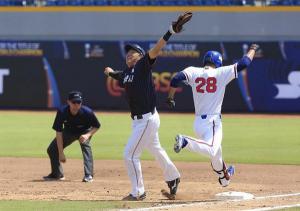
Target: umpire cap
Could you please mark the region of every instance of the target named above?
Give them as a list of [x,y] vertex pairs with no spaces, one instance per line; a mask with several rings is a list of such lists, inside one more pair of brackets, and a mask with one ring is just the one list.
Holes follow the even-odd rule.
[[70,93],[69,91],[68,100],[69,100],[73,102],[77,102],[81,103],[82,101],[82,93],[78,91],[71,91]]
[[131,49],[136,51],[143,56],[145,56],[145,52],[143,48],[137,44],[129,44],[125,45],[125,50],[127,54],[129,50],[130,51]]

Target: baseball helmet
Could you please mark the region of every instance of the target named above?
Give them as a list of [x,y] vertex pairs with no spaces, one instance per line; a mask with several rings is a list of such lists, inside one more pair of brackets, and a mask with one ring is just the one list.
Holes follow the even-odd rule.
[[133,50],[137,51],[139,53],[143,56],[145,56],[145,52],[143,48],[137,44],[128,44],[126,45],[125,46],[125,50],[127,54],[128,52],[128,51],[132,49]]
[[219,67],[222,66],[222,56],[219,52],[215,51],[208,51],[204,56],[203,62],[204,66],[208,63],[214,64],[217,69]]

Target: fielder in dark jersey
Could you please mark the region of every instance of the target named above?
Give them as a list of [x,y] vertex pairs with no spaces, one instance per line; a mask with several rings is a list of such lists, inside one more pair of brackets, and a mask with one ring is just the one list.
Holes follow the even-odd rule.
[[177,169],[164,150],[161,146],[159,141],[158,130],[160,123],[160,119],[156,109],[156,96],[154,84],[152,76],[152,67],[160,51],[165,45],[170,37],[174,32],[173,28],[177,22],[173,22],[169,30],[147,53],[137,44],[129,44],[125,46],[127,68],[123,71],[114,71],[111,67],[106,67],[104,71],[105,75],[109,76],[119,81],[120,86],[125,88],[126,96],[131,111],[132,125],[132,132],[124,151],[124,158],[129,177],[131,181],[132,190],[129,195],[123,198],[123,200],[142,200],[146,198],[146,194],[144,186],[140,160],[141,154],[145,148],[153,155],[159,163],[164,173],[164,178],[167,183],[170,190],[169,194],[173,200],[176,194],[178,185],[180,181],[180,175]]
[[82,97],[81,93],[77,91],[69,92],[68,104],[58,109],[55,120],[52,127],[56,132],[56,137],[50,144],[47,150],[47,152],[51,161],[51,173],[43,178],[46,180],[64,180],[64,176],[62,167],[60,162],[67,162],[64,154],[63,149],[68,146],[76,140],[79,140],[83,156],[84,162],[84,175],[83,182],[93,182],[93,157],[90,142],[93,134],[100,128],[100,124],[94,113],[91,109],[86,106],[82,106]]

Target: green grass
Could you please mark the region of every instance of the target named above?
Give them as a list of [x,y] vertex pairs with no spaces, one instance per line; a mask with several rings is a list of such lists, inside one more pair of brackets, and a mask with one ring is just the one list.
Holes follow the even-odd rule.
[[[224,115],[222,120],[223,124],[223,156],[227,162],[241,163],[290,164],[300,164],[300,118],[264,117],[243,117]],[[0,143],[1,147],[0,156],[17,157],[47,157],[46,149],[55,135],[55,131],[51,129],[55,114],[54,110],[53,112],[0,112]],[[97,115],[101,122],[102,126],[99,132],[95,134],[92,140],[94,159],[122,159],[123,151],[131,131],[131,121],[128,113],[105,113],[99,112]],[[148,207],[152,205],[145,203],[126,203],[118,201],[20,201],[14,200],[12,201],[0,200],[0,210],[21,210],[25,211],[30,210],[57,211],[62,210],[66,211],[89,210],[100,210],[133,207]],[[173,160],[190,161],[208,161],[208,159],[198,154],[183,150],[180,154],[173,153],[174,136],[178,133],[194,136],[193,127],[194,114],[188,114],[180,115],[160,114],[161,118],[160,137],[161,143]],[[67,158],[81,158],[82,156],[79,144],[75,143],[68,147],[65,151]],[[141,159],[154,159],[149,153],[144,153]],[[297,210],[297,208],[290,210]]]
[[[223,155],[226,161],[238,163],[257,163],[280,164],[300,164],[300,118],[264,117],[253,117],[224,115],[222,120],[223,124]],[[0,156],[29,157],[47,157],[46,149],[55,135],[55,131],[51,129],[55,114],[54,110],[53,112],[0,112],[0,141],[1,147]],[[122,159],[123,151],[131,131],[131,120],[128,113],[105,113],[99,112],[97,114],[102,125],[101,129],[95,135],[92,140],[94,159]],[[161,143],[173,160],[190,161],[207,161],[207,159],[201,155],[184,150],[180,154],[173,153],[174,136],[178,133],[194,136],[193,127],[194,114],[182,114],[178,115],[174,114],[160,114],[161,119],[160,136]],[[81,158],[82,154],[78,143],[74,143],[65,150],[67,158]],[[143,154],[142,159],[154,159],[148,152]]]
[[27,211],[54,211],[52,210],[59,211],[94,211],[107,210],[125,208],[133,208],[150,207],[149,203],[145,203],[141,202],[140,203],[115,201],[35,201],[37,200],[31,201],[26,201],[12,200],[10,201],[4,200],[0,202],[0,210],[11,211],[20,211],[18,210]]

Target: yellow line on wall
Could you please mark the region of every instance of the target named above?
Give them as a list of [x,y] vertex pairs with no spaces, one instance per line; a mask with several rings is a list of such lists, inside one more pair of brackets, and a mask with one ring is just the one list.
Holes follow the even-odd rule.
[[0,12],[180,12],[184,11],[201,12],[226,12],[231,13],[236,12],[240,13],[251,12],[300,12],[300,6],[268,6],[264,7],[248,6],[172,6],[126,6],[98,6],[82,7],[76,6],[78,7],[64,6],[56,6],[52,7],[0,7]]

